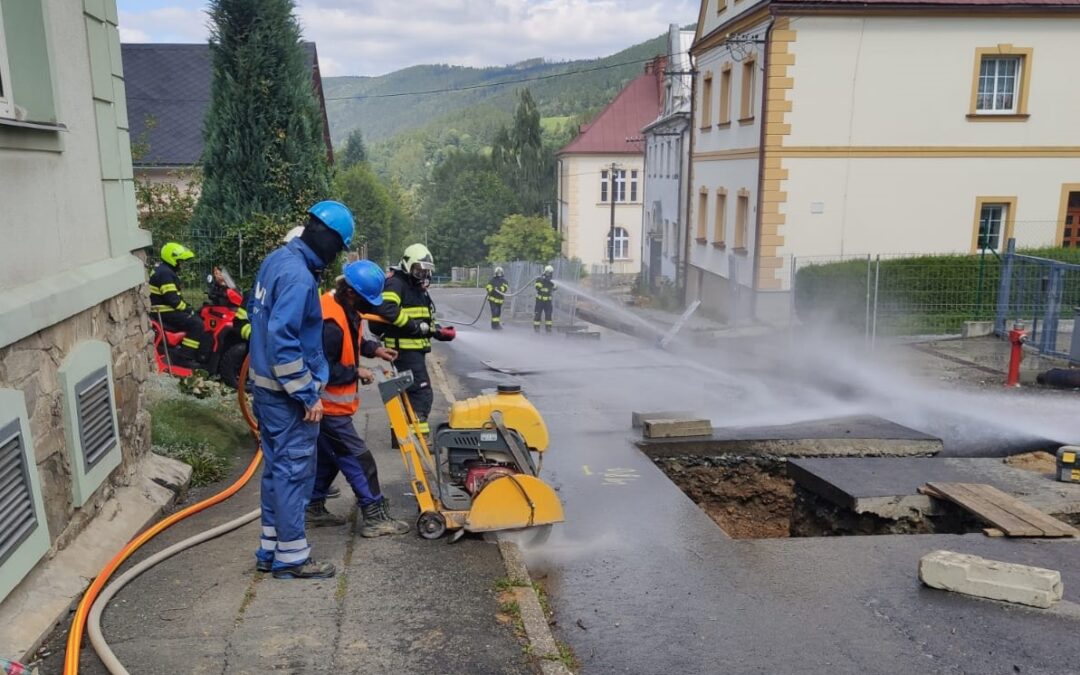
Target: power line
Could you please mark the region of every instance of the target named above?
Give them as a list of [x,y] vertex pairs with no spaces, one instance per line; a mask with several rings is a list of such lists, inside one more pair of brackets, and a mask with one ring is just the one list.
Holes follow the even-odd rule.
[[[395,92],[379,94],[364,94],[351,96],[323,97],[327,101],[361,100],[430,95],[461,92],[517,84],[548,80],[632,65],[637,65],[651,62],[657,57],[651,57],[646,59],[640,59],[579,69],[565,72],[493,82],[480,83],[466,86],[403,92]],[[170,98],[127,96],[131,100],[170,102],[208,102],[210,98]],[[683,54],[688,52],[676,52],[662,56],[669,58]]]

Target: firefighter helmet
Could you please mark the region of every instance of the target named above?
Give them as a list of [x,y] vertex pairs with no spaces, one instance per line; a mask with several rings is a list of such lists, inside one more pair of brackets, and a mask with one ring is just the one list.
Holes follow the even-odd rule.
[[161,260],[171,266],[175,267],[178,262],[186,260],[192,259],[196,256],[192,251],[179,243],[169,242],[164,245],[161,250]]
[[547,275],[551,275],[554,273],[554,269],[552,265],[546,265],[544,269],[544,274]]
[[434,268],[434,263],[430,252],[427,247],[422,244],[417,243],[406,248],[400,263],[400,269],[405,272],[417,278],[424,278],[429,277]]
[[503,268],[501,267],[495,267],[494,270],[494,275],[497,276],[503,276],[504,272]]
[[283,238],[283,243],[288,243],[302,234],[305,227],[301,225],[292,228],[287,232]]

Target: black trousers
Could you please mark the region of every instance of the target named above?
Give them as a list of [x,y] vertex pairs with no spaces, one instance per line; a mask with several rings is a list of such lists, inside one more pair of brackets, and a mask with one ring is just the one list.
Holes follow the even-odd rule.
[[492,300],[489,300],[489,304],[491,316],[491,328],[496,329],[501,328],[501,316],[503,304],[502,302],[496,302]]
[[419,350],[401,350],[395,363],[399,371],[409,370],[413,373],[414,383],[407,391],[413,408],[422,424],[422,431],[426,434],[426,421],[431,411],[434,397],[426,364],[426,353]]
[[553,302],[549,300],[544,301],[540,300],[536,300],[535,304],[533,326],[534,324],[534,330],[539,331],[541,323],[541,317],[544,316],[544,324],[547,332],[551,332],[553,325],[552,317],[553,309]]
[[[160,313],[162,325],[168,332],[186,332],[186,336],[179,346],[179,354],[181,358],[190,361],[197,360],[202,363],[206,363],[212,346],[212,339],[204,330],[202,320],[195,315],[185,311],[175,311]],[[152,312],[151,316],[156,319],[159,315]]]

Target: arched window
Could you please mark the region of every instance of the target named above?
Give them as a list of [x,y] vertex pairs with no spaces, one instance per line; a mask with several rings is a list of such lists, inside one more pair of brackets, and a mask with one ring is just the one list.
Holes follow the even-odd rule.
[[607,250],[609,259],[622,260],[626,260],[630,258],[629,253],[630,238],[627,230],[621,227],[616,227],[614,230],[614,249],[612,249],[612,240],[609,232],[607,239]]

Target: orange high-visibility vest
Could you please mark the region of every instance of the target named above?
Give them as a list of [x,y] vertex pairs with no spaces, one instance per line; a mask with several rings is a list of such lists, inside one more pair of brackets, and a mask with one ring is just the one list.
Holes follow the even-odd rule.
[[[359,382],[354,380],[351,384],[337,385],[327,385],[321,395],[325,415],[335,416],[352,416],[360,407]],[[355,366],[357,354],[344,308],[337,302],[332,291],[321,295],[321,306],[324,320],[333,320],[343,332],[343,341],[340,363],[345,366]]]

